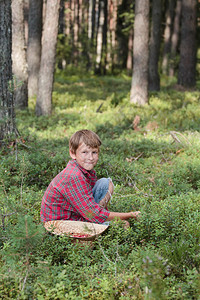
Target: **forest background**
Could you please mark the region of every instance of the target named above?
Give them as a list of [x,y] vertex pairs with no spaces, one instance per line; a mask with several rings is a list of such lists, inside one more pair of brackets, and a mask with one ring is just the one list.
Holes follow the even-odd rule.
[[[199,254],[200,240],[199,190],[200,182],[199,146],[200,142],[199,74],[200,70],[199,55],[199,0],[172,0],[135,1],[121,0],[61,1],[57,0],[37,1],[10,1],[0,0],[1,77],[0,90],[1,109],[0,116],[1,165],[0,204],[1,228],[0,237],[1,253],[0,268],[1,272],[0,293],[2,299],[199,299],[200,289],[200,258]],[[56,237],[44,231],[40,223],[40,206],[42,196],[51,179],[64,168],[69,159],[68,141],[72,133],[85,127],[97,132],[103,141],[103,145],[97,170],[98,177],[111,177],[116,187],[110,209],[118,211],[141,210],[142,216],[139,223],[132,221],[129,229],[124,231],[120,222],[111,225],[107,232],[96,240],[93,245],[74,243],[67,237]]]

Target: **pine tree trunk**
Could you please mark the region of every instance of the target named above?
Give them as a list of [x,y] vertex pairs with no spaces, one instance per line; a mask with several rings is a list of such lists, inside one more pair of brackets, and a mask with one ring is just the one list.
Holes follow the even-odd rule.
[[73,55],[71,59],[71,62],[69,63],[74,63],[74,53],[75,49],[74,42],[74,24],[75,20],[74,17],[75,5],[74,0],[70,0],[70,41]]
[[95,72],[96,74],[100,74],[101,72],[101,61],[102,57],[103,43],[103,36],[104,18],[104,1],[100,0],[99,1],[99,20],[97,36],[97,44],[96,65]]
[[[60,6],[59,19],[58,33],[60,36],[59,41],[63,48],[65,47],[65,17],[66,19],[65,12],[65,0],[61,0],[60,2]],[[57,63],[58,68],[62,70],[65,68],[66,62],[62,56],[63,55],[59,55]]]
[[[116,31],[117,35],[116,40],[117,38],[117,61],[118,67],[122,68],[120,69],[125,69],[127,64],[128,48],[128,37],[126,33],[125,34],[124,29],[126,29],[126,17],[127,11],[131,10],[130,9],[130,5],[129,1],[125,0],[121,0],[119,5],[117,9],[117,26]],[[135,0],[135,7],[137,6]]]
[[89,0],[89,4],[88,17],[88,39],[91,40],[92,38],[92,20],[93,4],[93,0]]
[[[91,69],[92,65],[93,58],[94,52],[94,45],[95,29],[95,25],[96,13],[95,9],[96,5],[96,0],[91,0],[89,1],[88,14],[88,33],[87,31],[88,37],[88,42],[89,50],[86,56],[87,56],[88,61],[87,65],[87,69]],[[87,22],[87,20],[84,21]]]
[[53,88],[54,72],[56,51],[56,47],[58,31],[59,8],[60,4],[60,0],[47,0],[46,13],[42,41],[42,49],[40,69],[39,76],[38,88],[38,92],[36,104],[36,112],[37,116],[44,115],[50,115],[52,108],[52,92]]
[[28,107],[28,74],[26,57],[25,46],[25,38],[24,21],[23,4],[23,0],[12,0],[12,51],[13,69],[13,73],[15,77],[16,87],[14,93],[14,100],[15,106],[22,109]]
[[70,8],[70,1],[67,1],[65,4],[65,22],[66,26],[65,33],[68,38],[70,34],[70,13],[71,15]]
[[14,87],[12,77],[12,61],[11,57],[12,47],[12,30],[11,7],[11,0],[0,0],[0,29],[1,27],[0,34],[0,43],[1,47],[0,52],[0,66],[1,70],[0,75],[0,141],[6,138],[9,138],[12,134],[16,132],[15,117],[14,111],[13,94]]
[[104,17],[103,34],[103,41],[102,62],[102,71],[104,75],[106,74],[107,62],[107,27],[108,11],[108,0],[104,0]]
[[92,13],[92,35],[91,36],[92,40],[94,40],[95,34],[95,29],[96,15],[96,9],[95,11],[96,4],[96,0],[91,1],[93,2]]
[[148,70],[149,50],[148,46],[149,42],[149,0],[136,0],[135,5],[135,15],[134,32],[133,61],[134,63],[131,89],[130,102],[141,105],[145,105],[148,101]]
[[107,63],[107,67],[110,68],[112,64],[112,34],[113,18],[113,2],[112,0],[108,0],[108,16],[107,20],[108,24],[107,35],[108,42],[107,49],[107,58],[106,56]]
[[78,46],[78,38],[79,26],[79,22],[78,9],[79,5],[78,0],[76,0],[74,4],[74,25],[73,23],[74,29],[74,58],[75,62],[74,60],[76,67],[78,64],[78,55],[79,51]]
[[180,32],[180,20],[181,14],[182,0],[177,0],[174,22],[173,27],[173,31],[171,41],[171,48],[170,59],[169,76],[174,76],[175,72],[176,64],[176,58],[178,45]]
[[197,0],[183,0],[182,5],[182,15],[181,34],[180,57],[179,69],[178,76],[178,83],[185,87],[194,87],[196,84],[196,37],[197,15]]
[[117,16],[118,4],[118,0],[116,2],[115,0],[111,2],[113,2],[113,15],[112,28],[111,32],[112,38],[112,43],[111,41],[112,47],[112,71],[114,71],[114,68],[117,63],[117,56],[116,52],[118,51],[116,51],[117,45],[116,38],[117,22]]
[[133,69],[133,29],[131,29],[129,34],[128,49],[127,63],[126,68],[127,68],[128,74],[132,74],[131,73]]
[[162,0],[153,0],[152,9],[152,19],[151,34],[150,41],[149,62],[149,90],[154,91],[152,90],[159,91],[160,89],[160,78],[158,70],[158,66],[160,49],[160,38],[161,32],[160,28],[161,28],[162,7]]
[[29,10],[29,0],[24,0],[23,6],[24,18],[24,23],[25,39],[25,44],[27,48],[28,42],[28,26]]
[[28,93],[29,97],[33,97],[33,96],[37,95],[38,83],[39,71],[40,67],[41,51],[41,47],[42,25],[43,4],[43,0],[29,0],[29,14],[28,25],[29,23],[28,30],[28,44],[27,51],[28,73]]
[[169,62],[169,58],[171,46],[171,40],[172,30],[174,11],[175,5],[175,1],[173,0],[168,0],[168,6],[166,11],[164,36],[164,40],[163,55],[162,66],[162,70],[163,74],[167,74],[168,72]]

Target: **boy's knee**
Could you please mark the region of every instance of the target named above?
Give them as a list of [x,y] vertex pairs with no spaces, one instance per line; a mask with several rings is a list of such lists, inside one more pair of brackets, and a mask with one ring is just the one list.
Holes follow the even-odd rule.
[[96,185],[97,188],[108,189],[109,187],[109,178],[102,178],[98,180],[95,185]]
[[99,182],[103,184],[107,184],[108,182],[108,178],[102,178],[98,180]]
[[99,184],[99,186],[100,186],[109,190],[110,194],[113,194],[114,189],[114,185],[111,179],[112,178],[102,178],[98,180]]

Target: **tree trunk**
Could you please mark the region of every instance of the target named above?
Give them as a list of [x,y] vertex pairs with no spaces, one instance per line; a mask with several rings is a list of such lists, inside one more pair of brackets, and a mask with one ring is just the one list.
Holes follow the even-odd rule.
[[101,61],[102,57],[103,43],[103,36],[104,18],[104,1],[100,0],[99,1],[99,20],[97,36],[97,44],[96,65],[95,72],[96,74],[100,74],[101,72]]
[[171,41],[171,48],[170,59],[169,76],[174,76],[175,72],[176,64],[176,58],[178,45],[180,32],[180,20],[181,14],[182,0],[177,0],[174,22],[173,27],[173,31]]
[[106,74],[107,60],[107,27],[108,11],[108,0],[104,0],[104,17],[103,34],[103,41],[102,62],[102,71],[104,75]]
[[70,14],[71,16],[70,7],[70,1],[66,1],[68,2],[65,2],[65,24],[66,26],[65,33],[68,38],[70,34]]
[[180,57],[179,69],[178,76],[178,83],[185,87],[194,87],[196,84],[196,37],[197,15],[197,0],[183,0],[182,5],[182,13],[181,34]]
[[68,63],[74,63],[74,54],[75,50],[74,41],[74,24],[75,20],[74,17],[75,5],[74,0],[70,0],[70,40],[72,52],[72,57],[70,62]]
[[135,5],[135,12],[134,35],[133,58],[134,64],[133,69],[132,84],[131,89],[130,102],[141,105],[145,105],[148,101],[148,67],[149,51],[148,47],[149,41],[149,0],[136,0]]
[[[60,46],[62,50],[65,46],[65,31],[66,27],[65,22],[66,18],[65,13],[65,0],[60,0],[60,4],[59,21],[58,31]],[[65,69],[66,61],[64,58],[62,54],[56,53],[58,54],[57,63],[57,67],[61,70]]]
[[15,106],[22,109],[28,107],[28,76],[26,56],[25,47],[25,38],[24,21],[23,4],[23,0],[12,0],[12,51],[13,69],[13,73],[15,77],[16,86],[14,92],[14,100]]
[[95,3],[95,18],[94,20],[95,22],[94,26],[95,30],[95,34],[94,39],[95,37],[95,43],[97,47],[97,38],[98,32],[100,21],[100,3],[98,3],[102,0],[96,0]]
[[[115,51],[116,45],[116,32],[117,14],[117,1],[115,0],[109,0],[108,5],[108,36],[107,55],[107,63],[112,71],[113,73],[114,69],[114,65],[116,62],[114,59],[116,55]],[[132,47],[131,49],[131,60],[132,58]],[[132,68],[131,69],[132,71]]]
[[36,104],[36,116],[45,115],[50,115],[52,108],[52,93],[53,87],[54,73],[56,50],[56,45],[58,32],[58,28],[59,10],[60,0],[47,0],[46,13],[42,41],[42,49],[40,69],[39,73],[38,92]]
[[[83,49],[83,51],[85,55],[86,56],[88,61],[87,66],[87,70],[91,69],[92,65],[93,58],[94,52],[94,45],[95,29],[95,25],[96,13],[95,9],[96,5],[96,0],[91,0],[89,1],[88,14],[88,33],[87,31],[88,39],[88,45],[87,50],[88,49],[87,53],[87,55]],[[87,20],[84,21],[87,22]],[[89,50],[88,48],[89,47]]]
[[170,51],[171,47],[171,43],[172,27],[174,14],[175,2],[174,0],[168,0],[168,6],[166,10],[165,24],[164,35],[164,42],[163,53],[162,70],[163,74],[167,74],[168,73],[169,59]]
[[24,18],[24,23],[25,39],[25,44],[27,48],[28,42],[28,25],[29,9],[29,0],[24,0],[23,6]]
[[116,33],[117,45],[117,61],[118,67],[122,68],[120,69],[125,69],[127,64],[128,48],[128,37],[125,31],[126,31],[126,19],[127,11],[131,10],[130,9],[130,1],[124,0],[122,0],[118,7],[117,12],[117,24]]
[[127,62],[126,66],[128,74],[131,74],[133,69],[133,30],[132,27],[129,34],[128,49]]
[[149,90],[154,91],[152,90],[159,91],[160,89],[160,78],[158,70],[158,66],[160,49],[160,37],[161,29],[160,31],[161,26],[162,6],[162,0],[155,0],[153,1],[152,10],[152,18],[151,35],[150,40],[149,61]]
[[78,41],[79,25],[79,13],[78,15],[79,8],[78,10],[79,6],[79,0],[75,0],[77,1],[74,1],[74,25],[73,23],[74,29],[74,59],[75,65],[77,68],[78,64],[78,58],[79,52]]
[[92,34],[91,37],[93,41],[95,37],[95,30],[96,16],[96,9],[95,11],[96,4],[96,0],[91,1],[93,2],[92,11]]
[[43,0],[29,0],[29,14],[28,25],[29,23],[28,30],[28,44],[27,51],[28,73],[28,93],[29,97],[33,97],[37,94],[38,82],[41,54],[41,46],[42,26],[42,22],[43,4]]
[[93,6],[94,2],[93,0],[89,0],[89,4],[88,17],[88,39],[91,40],[92,38],[92,18]]
[[15,119],[13,97],[13,93],[14,87],[12,77],[12,61],[11,57],[12,47],[12,29],[11,4],[11,0],[0,0],[0,29],[1,27],[0,34],[0,43],[1,47],[0,54],[0,66],[1,70],[0,75],[0,141],[6,138],[9,138],[12,134],[16,132]]

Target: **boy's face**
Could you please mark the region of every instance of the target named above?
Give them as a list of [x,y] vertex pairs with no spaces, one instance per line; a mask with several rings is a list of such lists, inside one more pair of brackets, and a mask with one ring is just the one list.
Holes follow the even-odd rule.
[[71,155],[72,159],[75,159],[80,166],[89,171],[90,170],[92,170],[97,163],[98,162],[99,150],[98,148],[92,148],[88,146],[84,143],[81,143],[76,151],[76,153],[71,152],[71,149],[70,152],[70,157]]

